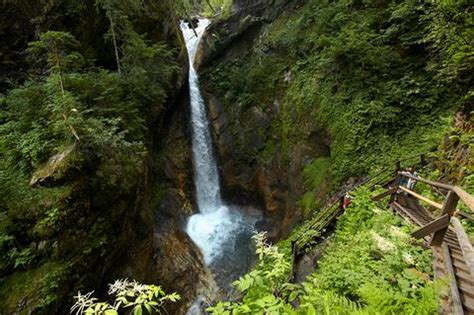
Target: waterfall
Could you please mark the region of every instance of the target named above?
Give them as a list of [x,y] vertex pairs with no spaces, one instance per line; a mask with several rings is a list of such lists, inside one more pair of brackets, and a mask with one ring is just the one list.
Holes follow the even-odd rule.
[[199,212],[189,218],[186,229],[187,233],[203,252],[205,263],[209,266],[216,258],[225,254],[226,249],[235,252],[234,246],[236,238],[243,225],[242,219],[238,211],[232,211],[222,200],[220,190],[218,169],[215,160],[205,105],[199,87],[198,75],[193,64],[199,42],[206,28],[209,24],[209,20],[201,19],[193,30],[187,22],[181,22],[181,28],[185,39],[189,57],[189,86],[191,110],[192,141],[194,180]]
[[[193,136],[192,141],[194,172],[197,194],[197,203],[201,212],[208,212],[221,206],[220,186],[219,185],[218,172],[214,156],[211,138],[204,102],[200,93],[198,76],[193,64],[199,42],[204,31],[209,24],[209,20],[202,19],[194,30],[185,23],[181,25],[187,46],[189,58],[189,84],[191,104],[191,121]],[[198,35],[196,38],[195,31]]]

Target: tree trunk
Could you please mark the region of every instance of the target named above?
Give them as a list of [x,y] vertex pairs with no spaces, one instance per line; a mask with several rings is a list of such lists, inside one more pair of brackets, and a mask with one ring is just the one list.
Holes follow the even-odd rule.
[[[64,82],[62,70],[61,61],[59,54],[55,48],[54,52],[55,51],[57,61],[58,73],[60,84],[61,94],[64,103],[65,92]],[[68,114],[67,116],[65,110],[63,102],[63,111],[62,116],[64,120],[64,123],[68,126],[76,140],[80,142],[80,139],[73,125],[68,122]]]
[[121,67],[120,63],[119,54],[116,36],[115,31],[115,29],[113,21],[111,17],[109,17],[110,24],[113,42],[114,47],[115,55],[117,66],[117,70],[120,75],[121,73]]

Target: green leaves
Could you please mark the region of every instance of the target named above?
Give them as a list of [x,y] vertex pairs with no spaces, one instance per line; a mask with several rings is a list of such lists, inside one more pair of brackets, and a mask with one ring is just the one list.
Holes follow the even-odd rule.
[[134,281],[122,280],[118,280],[114,283],[109,285],[109,294],[114,296],[115,300],[112,305],[107,302],[97,302],[97,299],[91,297],[92,292],[85,295],[78,294],[76,297],[76,303],[72,306],[71,313],[91,315],[115,315],[122,311],[133,309],[133,315],[152,314],[161,314],[164,306],[167,301],[176,302],[180,300],[180,295],[176,293],[167,294],[162,290],[160,286],[150,285],[144,285]]
[[371,192],[363,187],[354,192],[352,204],[339,220],[335,237],[324,250],[324,255],[318,262],[319,269],[314,271],[301,285],[286,283],[289,271],[288,256],[282,255],[278,247],[266,245],[264,234],[257,234],[254,238],[259,259],[256,268],[233,283],[243,295],[241,302],[220,302],[207,310],[213,314],[394,314],[415,314],[418,309],[420,314],[436,314],[437,304],[434,283],[430,280],[431,266],[431,253],[413,244],[405,230],[411,230],[399,218],[390,213],[379,210],[371,199]]
[[42,58],[45,53],[48,64],[53,72],[71,71],[79,69],[84,63],[83,57],[76,51],[80,45],[78,41],[68,32],[48,31],[40,34],[40,39],[41,40],[29,43],[29,52],[38,58]]

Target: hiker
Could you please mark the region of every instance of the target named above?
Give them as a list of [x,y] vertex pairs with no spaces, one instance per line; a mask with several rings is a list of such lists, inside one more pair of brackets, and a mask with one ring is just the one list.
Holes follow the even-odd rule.
[[[415,179],[409,178],[408,180],[407,187],[408,189],[413,190],[415,187],[417,181]],[[416,171],[412,167],[410,170],[412,176],[417,177],[418,175]]]
[[351,197],[349,193],[350,192],[346,192],[344,196],[343,195],[342,205],[342,209],[345,210],[348,208],[351,202]]
[[401,177],[400,178],[399,186],[409,187],[408,186],[409,178],[408,178],[405,176],[402,175],[412,175],[412,169],[410,168],[404,171],[400,172]]

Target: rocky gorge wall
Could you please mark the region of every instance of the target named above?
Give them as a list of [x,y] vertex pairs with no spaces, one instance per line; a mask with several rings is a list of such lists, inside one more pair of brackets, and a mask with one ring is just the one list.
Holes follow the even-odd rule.
[[113,273],[109,276],[110,280],[126,277],[145,283],[159,283],[168,292],[178,292],[182,298],[182,302],[175,304],[170,304],[166,310],[172,314],[183,314],[198,295],[212,292],[214,284],[208,270],[204,265],[202,254],[186,233],[185,228],[187,219],[196,209],[193,196],[194,188],[192,172],[192,159],[189,124],[189,100],[187,96],[187,84],[182,83],[176,98],[171,101],[166,114],[163,118],[162,130],[157,131],[156,147],[150,162],[151,169],[146,179],[146,187],[139,205],[140,210],[139,215],[142,225],[138,230],[134,226],[134,231],[139,237],[132,242],[128,241],[129,250],[124,257],[125,264],[117,265]]
[[[277,73],[267,73],[271,80],[281,82],[282,90],[263,92],[261,98],[256,99],[244,91],[235,98],[230,90],[216,88],[217,84],[232,85],[232,76],[224,74],[226,65],[231,64],[254,51],[259,38],[265,30],[265,26],[272,23],[283,10],[291,10],[299,5],[299,1],[235,1],[234,5],[235,11],[229,18],[213,23],[208,29],[198,50],[196,64],[202,74],[201,82],[205,92],[214,139],[221,173],[224,197],[236,204],[254,203],[264,210],[265,218],[258,224],[258,228],[268,231],[270,239],[278,239],[286,235],[294,224],[304,216],[300,201],[305,191],[304,168],[312,159],[329,156],[330,139],[323,127],[314,126],[301,137],[292,138],[291,148],[283,147],[282,135],[277,127],[284,114],[281,107],[286,82],[291,81],[291,72],[281,76]],[[329,185],[323,184],[316,193],[321,199],[325,198]],[[272,54],[268,50],[265,54]]]

